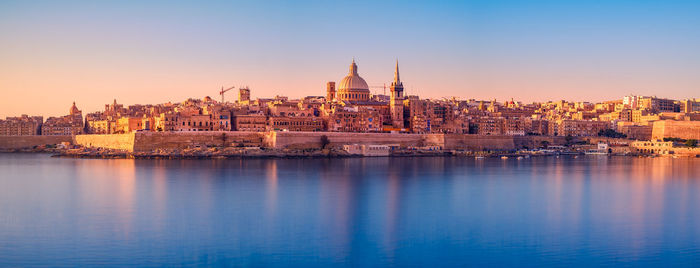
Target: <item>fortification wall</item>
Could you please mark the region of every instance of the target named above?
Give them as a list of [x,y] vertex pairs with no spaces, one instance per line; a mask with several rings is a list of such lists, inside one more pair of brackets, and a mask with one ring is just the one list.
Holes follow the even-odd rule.
[[456,149],[461,150],[511,150],[515,149],[514,136],[498,135],[487,135],[465,134],[444,134],[444,148],[450,150]]
[[139,152],[146,152],[153,151],[157,149],[183,149],[197,147],[224,147],[247,146],[263,146],[263,134],[259,132],[229,131],[210,131],[205,132],[141,132],[135,133],[134,151]]
[[402,146],[418,146],[435,145],[444,146],[444,140],[441,134],[405,134],[383,133],[357,133],[335,132],[273,132],[266,133],[265,138],[265,142],[266,146],[274,148],[320,148],[321,144],[321,137],[325,135],[328,139],[331,146],[338,146],[346,144],[396,144]]
[[292,149],[321,148],[321,137],[325,135],[328,139],[331,146],[340,146],[346,144],[387,144],[398,145],[402,147],[417,146],[440,146],[448,150],[456,149],[465,150],[511,150],[521,148],[538,148],[545,139],[549,145],[559,145],[565,142],[565,137],[538,136],[473,135],[469,134],[411,134],[377,133],[314,132],[262,132],[216,131],[214,132],[140,132],[124,134],[84,135],[77,135],[74,143],[88,147],[99,147],[124,150],[132,152],[149,152],[161,149],[167,150],[200,147],[221,147],[254,146],[273,148],[288,148]]
[[75,144],[90,148],[104,148],[122,150],[132,152],[134,151],[135,133],[128,133],[126,134],[94,134],[76,135],[74,139]]
[[654,139],[661,139],[669,137],[675,138],[688,139],[700,139],[700,121],[683,121],[663,120],[653,122],[652,137]]
[[72,136],[49,136],[33,135],[31,136],[0,136],[0,149],[29,149],[38,146],[50,144],[59,144],[63,142],[73,142]]
[[520,149],[527,148],[531,149],[543,147],[545,145],[564,145],[566,142],[566,137],[562,136],[513,136],[514,144],[516,149]]

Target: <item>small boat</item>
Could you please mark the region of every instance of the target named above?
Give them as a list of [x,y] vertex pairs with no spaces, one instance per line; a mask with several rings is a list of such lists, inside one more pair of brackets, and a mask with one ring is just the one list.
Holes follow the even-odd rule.
[[509,156],[502,156],[501,159],[505,159],[504,160],[509,158],[507,157]]
[[520,160],[524,158],[521,156],[519,156],[515,159]]
[[475,159],[477,160],[481,160],[485,158],[482,156],[476,156]]

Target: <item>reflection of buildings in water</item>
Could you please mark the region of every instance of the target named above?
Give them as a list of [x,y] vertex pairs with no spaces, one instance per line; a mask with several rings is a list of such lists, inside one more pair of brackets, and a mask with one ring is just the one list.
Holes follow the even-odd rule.
[[155,225],[160,228],[160,232],[166,231],[165,228],[167,228],[165,221],[167,217],[168,191],[168,172],[166,163],[170,160],[164,160],[153,160],[152,162],[152,185],[153,191],[151,196],[152,200],[151,202],[154,207],[152,210],[152,219],[157,221]]
[[267,161],[266,160],[264,165],[265,179],[265,187],[266,191],[265,196],[265,206],[268,217],[272,220],[272,217],[277,214],[278,192],[278,174],[277,159],[271,159]]
[[[329,238],[332,239],[330,248],[338,249],[334,254],[340,259],[352,255],[365,254],[357,252],[367,250],[366,245],[367,233],[377,232],[384,239],[380,241],[383,248],[387,250],[386,255],[393,255],[396,247],[396,234],[399,222],[400,212],[400,198],[401,184],[406,174],[414,172],[412,168],[405,170],[400,169],[409,167],[406,162],[408,158],[402,159],[398,158],[378,157],[380,158],[348,158],[323,160],[319,168],[320,197],[319,204],[321,226],[328,228]],[[366,214],[377,209],[383,212],[380,217],[367,222]],[[398,163],[394,161],[403,162],[403,166],[397,167]],[[375,230],[362,230],[362,228],[371,228]]]
[[[81,195],[80,199],[81,205],[76,207],[86,208],[91,211],[82,212],[87,215],[100,215],[108,212],[116,214],[109,217],[115,217],[117,221],[109,222],[115,224],[116,232],[121,234],[128,238],[131,233],[135,210],[135,202],[134,200],[136,179],[135,168],[135,160],[131,159],[81,159],[81,161],[76,161],[77,175]],[[86,223],[83,226],[91,226],[94,224]]]
[[333,253],[335,258],[340,259],[344,258],[350,255],[351,245],[355,235],[353,218],[355,217],[356,204],[354,202],[356,189],[354,184],[361,179],[353,176],[350,170],[359,163],[357,158],[342,158],[340,159],[331,159],[322,162],[319,171],[319,181],[320,185],[319,202],[320,224],[321,228],[329,228],[325,232],[329,234],[330,243],[329,247],[335,250]]
[[669,157],[660,157],[658,158],[654,158],[652,162],[651,169],[652,169],[651,173],[652,177],[651,177],[653,181],[663,184],[664,180],[670,177],[669,174],[672,169],[672,166],[674,159]]
[[643,248],[649,247],[648,243],[663,234],[659,232],[650,232],[648,226],[662,226],[665,210],[666,190],[668,185],[663,174],[670,177],[670,159],[658,158],[654,159],[642,158],[627,158],[616,158],[618,168],[606,175],[610,178],[618,180],[614,189],[624,189],[624,191],[618,190],[613,199],[608,203],[617,211],[623,211],[629,220],[636,223],[625,227],[624,234],[635,239],[628,242],[630,248],[636,250],[634,254],[638,256],[644,255]]
[[384,236],[384,241],[383,241],[385,252],[390,258],[396,257],[394,255],[397,245],[397,225],[399,224],[398,220],[400,217],[400,211],[401,177],[396,173],[389,173],[387,177],[387,191],[385,195],[386,201],[385,207],[386,205]]

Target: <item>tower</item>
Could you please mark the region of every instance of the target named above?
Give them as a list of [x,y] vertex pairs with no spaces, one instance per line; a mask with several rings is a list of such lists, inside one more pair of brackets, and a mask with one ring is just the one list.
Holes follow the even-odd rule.
[[403,111],[403,99],[404,101],[403,90],[404,90],[402,82],[400,80],[398,61],[397,59],[396,63],[394,80],[391,85],[390,89],[391,93],[390,100],[390,109],[392,124],[393,127],[398,128],[404,128]]
[[247,87],[243,87],[239,88],[239,103],[244,104],[248,104],[250,100],[250,89],[246,86]]
[[331,102],[335,99],[336,91],[335,86],[335,82],[327,82],[327,93],[326,100],[327,102]]

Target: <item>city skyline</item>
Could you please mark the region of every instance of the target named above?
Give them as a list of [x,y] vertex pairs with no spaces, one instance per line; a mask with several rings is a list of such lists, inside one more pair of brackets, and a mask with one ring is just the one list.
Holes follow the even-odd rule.
[[[555,100],[598,101],[617,99],[630,94],[656,96],[674,99],[695,98],[700,79],[694,73],[700,66],[696,51],[700,40],[694,31],[700,4],[681,1],[659,3],[619,1],[597,4],[536,2],[525,5],[512,1],[425,3],[294,3],[210,3],[203,5],[192,3],[89,3],[72,1],[63,3],[37,2],[32,5],[22,2],[3,2],[0,14],[0,31],[9,38],[0,47],[0,87],[4,96],[0,102],[0,117],[24,114],[51,116],[64,115],[68,104],[75,101],[83,111],[97,111],[116,98],[120,103],[137,104],[179,102],[189,98],[216,97],[221,86],[250,86],[254,98],[284,95],[293,98],[323,95],[326,81],[338,81],[345,75],[347,63],[354,57],[361,67],[361,73],[371,87],[391,84],[395,59],[399,58],[406,94],[430,98],[454,97],[504,101],[512,98],[526,102]],[[383,93],[381,89],[371,88],[373,94]]]

